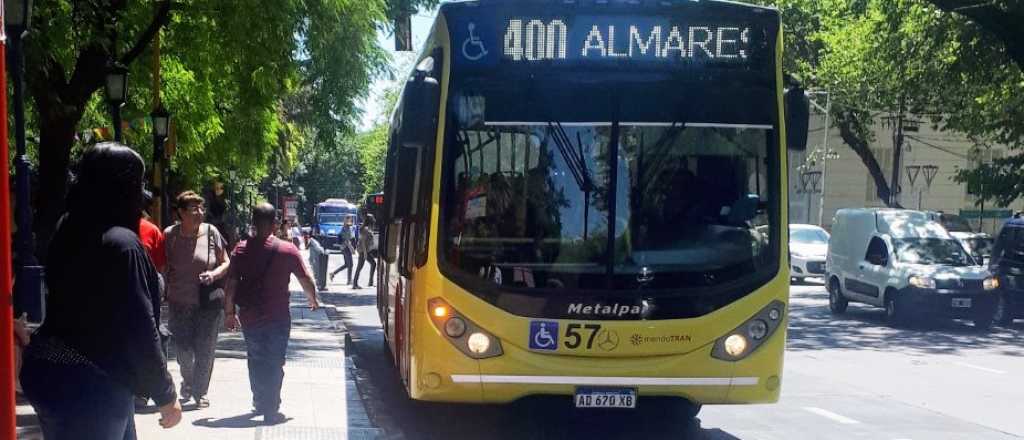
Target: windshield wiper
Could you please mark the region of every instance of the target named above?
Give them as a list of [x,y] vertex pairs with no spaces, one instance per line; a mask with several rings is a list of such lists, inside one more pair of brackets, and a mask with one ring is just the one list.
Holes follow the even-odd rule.
[[559,152],[569,169],[580,190],[584,193],[583,241],[588,239],[589,225],[589,215],[590,193],[596,188],[586,163],[586,159],[583,149],[583,143],[578,130],[576,134],[576,143],[574,144],[565,131],[561,123],[557,121],[548,121],[549,131]]

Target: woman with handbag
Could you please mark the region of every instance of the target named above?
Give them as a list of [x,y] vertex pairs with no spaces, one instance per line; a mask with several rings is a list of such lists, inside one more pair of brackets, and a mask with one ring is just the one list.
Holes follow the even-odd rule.
[[82,439],[131,440],[136,438],[133,394],[153,399],[159,407],[161,427],[170,428],[181,420],[181,410],[160,344],[157,326],[160,321],[160,304],[156,270],[137,237],[145,162],[132,150],[117,143],[102,143],[85,152],[78,166],[77,179],[67,197],[68,212],[60,221],[50,245],[46,263],[47,317],[25,349],[21,381],[25,394],[38,415],[44,438],[48,440],[77,440]]
[[169,324],[182,377],[180,395],[182,399],[194,399],[198,408],[208,407],[210,403],[206,397],[213,369],[218,334],[224,320],[223,303],[224,293],[222,280],[227,273],[229,261],[225,243],[219,231],[211,225],[204,222],[204,199],[193,191],[185,191],[176,198],[176,211],[181,222],[166,229],[165,234],[165,247],[167,255],[166,282],[166,297],[169,304]]

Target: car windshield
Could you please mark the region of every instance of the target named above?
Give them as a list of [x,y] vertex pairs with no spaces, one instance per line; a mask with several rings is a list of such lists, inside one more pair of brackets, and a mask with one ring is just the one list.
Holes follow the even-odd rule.
[[940,221],[945,228],[950,232],[973,232],[972,228],[968,222],[962,217],[956,215],[946,214],[941,214]]
[[798,228],[790,230],[790,241],[794,243],[814,245],[828,245],[829,236],[828,233],[820,229]]
[[973,237],[971,238],[964,239],[964,244],[973,255],[978,256],[991,256],[994,244],[994,239],[987,237]]
[[973,260],[957,240],[945,238],[905,238],[894,240],[896,257],[900,261],[911,264],[934,265],[967,266],[973,264]]
[[654,273],[664,280],[699,277],[703,285],[738,279],[768,263],[767,233],[764,204],[772,198],[765,163],[770,130],[727,127],[684,127],[676,124],[612,123],[564,123],[483,124],[457,127],[447,183],[449,190],[445,244],[445,258],[470,274],[500,272],[491,281],[523,287],[594,288],[632,286],[640,273]]

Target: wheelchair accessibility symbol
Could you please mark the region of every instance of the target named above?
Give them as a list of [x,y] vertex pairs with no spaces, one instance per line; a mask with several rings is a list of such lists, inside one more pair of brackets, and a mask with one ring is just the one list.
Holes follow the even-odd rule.
[[529,346],[530,349],[545,350],[556,350],[558,343],[558,322],[544,321],[531,321],[530,325]]
[[477,61],[488,55],[488,53],[482,41],[474,34],[476,26],[473,22],[468,24],[469,36],[462,44],[462,53],[465,59],[472,61]]

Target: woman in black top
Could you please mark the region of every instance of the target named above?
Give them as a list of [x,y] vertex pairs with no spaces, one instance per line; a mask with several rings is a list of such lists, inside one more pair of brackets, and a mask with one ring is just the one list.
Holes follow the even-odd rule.
[[68,197],[68,212],[61,220],[49,249],[46,276],[49,293],[47,305],[48,316],[25,350],[21,379],[25,394],[35,409],[46,440],[81,439],[118,440],[135,438],[133,395],[151,398],[159,405],[162,426],[169,429],[180,421],[181,411],[161,347],[158,328],[160,308],[157,272],[137,237],[142,198],[144,165],[140,156],[129,148],[113,143],[103,143],[86,152],[80,162],[78,177]]

